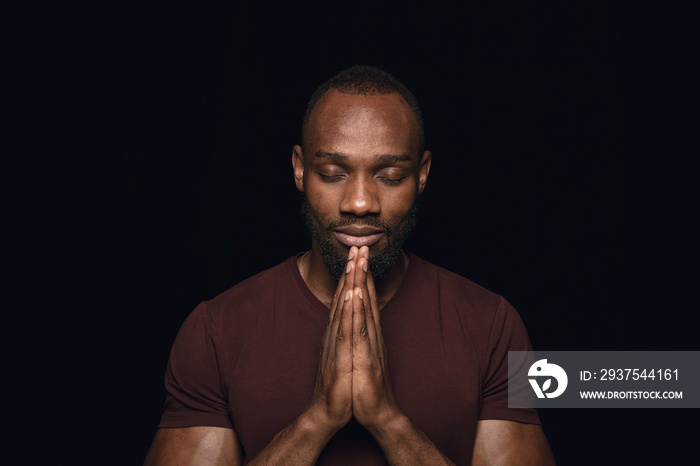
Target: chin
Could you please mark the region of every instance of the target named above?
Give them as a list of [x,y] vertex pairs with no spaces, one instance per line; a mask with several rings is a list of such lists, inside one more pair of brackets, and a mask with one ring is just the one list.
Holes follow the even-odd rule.
[[[376,243],[369,247],[369,265],[372,276],[376,284],[382,281],[393,267],[397,259],[401,257],[401,250],[404,240],[415,224],[418,206],[416,202],[411,208],[406,218],[396,226],[390,225],[383,221],[377,227],[382,229],[388,233]],[[339,280],[345,270],[350,246],[340,243],[333,234],[331,229],[321,227],[321,223],[313,213],[305,196],[302,205],[302,212],[306,226],[312,237],[332,277]]]

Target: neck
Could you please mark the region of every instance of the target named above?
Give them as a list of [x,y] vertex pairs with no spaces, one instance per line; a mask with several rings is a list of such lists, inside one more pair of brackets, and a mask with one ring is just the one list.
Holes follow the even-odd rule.
[[[310,250],[303,256],[299,264],[300,272],[306,284],[314,295],[325,305],[330,308],[332,300],[337,288],[338,281],[333,278],[318,249],[314,243]],[[380,283],[375,283],[377,295],[377,301],[380,309],[384,307],[394,295],[398,289],[404,277],[407,266],[408,260],[407,256],[402,253],[384,278]]]

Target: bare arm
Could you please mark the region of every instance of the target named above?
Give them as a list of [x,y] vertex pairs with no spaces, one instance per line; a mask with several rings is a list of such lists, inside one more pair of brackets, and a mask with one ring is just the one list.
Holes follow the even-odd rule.
[[554,466],[555,462],[548,443],[542,430],[541,426],[502,420],[483,420],[478,422],[473,455],[472,466],[504,466],[516,464],[526,466]]
[[[231,429],[214,427],[199,426],[186,428],[162,428],[158,430],[143,466],[238,466],[242,464],[242,451],[235,432]],[[322,449],[332,436],[328,431],[318,427],[319,423],[313,421],[308,413],[304,413],[275,437],[249,464],[276,464],[292,462],[294,464],[314,464]]]
[[454,465],[428,438],[425,434],[412,424],[406,416],[401,415],[381,428],[375,428],[370,431],[383,450],[389,464],[398,465]]
[[162,428],[158,430],[144,463],[144,466],[235,466],[241,465],[241,452],[239,443],[235,433],[232,429],[216,427],[199,426],[186,428]]

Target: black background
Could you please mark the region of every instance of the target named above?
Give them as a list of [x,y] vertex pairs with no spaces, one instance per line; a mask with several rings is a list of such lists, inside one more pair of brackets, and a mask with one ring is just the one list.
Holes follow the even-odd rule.
[[[364,63],[386,68],[413,90],[423,108],[433,164],[418,227],[406,248],[505,296],[521,312],[536,350],[698,350],[694,332],[694,221],[697,216],[691,148],[682,137],[692,129],[690,32],[682,25],[682,13],[607,2],[483,2],[459,6],[370,2],[306,5],[263,1],[244,5],[219,2],[121,2],[114,6],[34,5],[17,15],[9,43],[8,136],[4,189],[6,224],[5,337],[6,383],[11,449],[31,464],[47,452],[56,464],[140,464],[155,432],[164,397],[162,379],[170,346],[182,321],[198,303],[304,249],[309,243],[299,221],[299,198],[292,182],[290,158],[308,97],[317,85],[347,66]],[[654,460],[681,461],[694,445],[689,425],[695,410],[540,410],[544,428],[559,464],[652,464]]]

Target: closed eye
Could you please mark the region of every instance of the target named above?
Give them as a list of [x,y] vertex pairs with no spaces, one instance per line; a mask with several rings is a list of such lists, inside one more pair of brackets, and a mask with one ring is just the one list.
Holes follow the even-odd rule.
[[333,182],[341,180],[344,176],[345,175],[325,175],[321,173],[318,173],[319,177],[324,181],[329,182]]
[[404,181],[406,177],[395,178],[379,177],[380,180],[385,183],[393,185],[397,185]]

